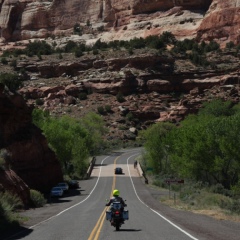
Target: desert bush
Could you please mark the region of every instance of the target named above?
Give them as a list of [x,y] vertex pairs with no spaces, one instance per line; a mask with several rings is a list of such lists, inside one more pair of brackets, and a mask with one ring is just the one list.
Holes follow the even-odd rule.
[[111,106],[110,105],[106,105],[105,107],[105,111],[109,113],[112,111],[111,108]]
[[10,62],[10,66],[14,68],[15,70],[17,66],[17,60],[15,59]]
[[14,92],[22,86],[22,79],[20,79],[18,75],[14,73],[1,73],[0,76],[0,83],[2,83],[7,86],[10,91]]
[[99,54],[99,53],[98,49],[93,49],[93,55],[95,55]]
[[129,55],[133,55],[134,52],[132,48],[130,47],[128,50]]
[[234,194],[231,192],[232,191],[225,188],[224,187],[222,184],[218,183],[219,184],[213,185],[210,187],[210,192],[217,193],[223,195],[232,197],[231,196]]
[[5,214],[10,214],[15,210],[23,207],[23,204],[20,198],[16,195],[7,191],[3,193],[0,193],[0,205],[1,205],[3,210]]
[[103,32],[104,30],[104,26],[102,25],[103,26],[99,26],[97,29],[98,31]]
[[74,34],[82,35],[82,28],[79,23],[76,23],[74,26]]
[[13,227],[15,227],[19,225],[19,222],[17,218],[17,215],[14,214],[14,210],[18,209],[23,207],[23,206],[22,202],[18,196],[9,192],[3,192],[5,193],[0,193],[0,232],[2,233],[7,230],[9,229],[13,229]]
[[0,168],[3,169],[4,169],[5,164],[5,160],[1,157],[0,158]]
[[66,45],[64,49],[64,52],[69,53],[70,52],[74,52],[77,47],[78,47],[77,43],[71,40],[69,40]]
[[130,121],[132,121],[134,118],[133,114],[130,112],[128,114],[127,112],[126,118]]
[[51,45],[50,45],[45,41],[36,41],[32,42],[30,41],[25,50],[25,52],[28,56],[39,55],[37,54],[44,55],[49,55],[53,53],[54,51]]
[[41,207],[45,205],[46,204],[46,200],[43,195],[43,193],[42,195],[39,191],[31,189],[30,192],[30,198],[32,203],[34,207]]
[[98,113],[102,115],[106,114],[105,113],[104,107],[102,106],[98,106],[97,109]]
[[231,42],[226,43],[226,48],[229,49],[233,48],[235,46],[234,42],[230,41]]
[[83,92],[79,94],[79,98],[80,100],[84,100],[87,99],[87,93]]
[[4,57],[1,58],[1,63],[5,65],[9,64],[8,63],[7,59]]
[[240,201],[238,198],[237,200],[225,201],[221,201],[220,206],[221,208],[229,210],[231,213],[240,214]]
[[120,103],[125,101],[123,94],[120,92],[118,92],[118,94],[116,96],[117,101],[120,102]]
[[0,168],[4,169],[9,168],[9,163],[11,158],[11,154],[8,150],[4,149],[1,149],[0,154]]
[[83,56],[83,53],[81,49],[79,48],[78,47],[75,51],[75,57],[79,58],[79,57]]
[[44,101],[43,100],[38,98],[38,100],[37,98],[35,102],[37,106],[38,105],[39,106],[44,104]]

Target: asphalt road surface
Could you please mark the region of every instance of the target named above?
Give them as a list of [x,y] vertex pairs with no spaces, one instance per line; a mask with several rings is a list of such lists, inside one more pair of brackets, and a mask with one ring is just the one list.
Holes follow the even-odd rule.
[[[22,228],[20,232],[14,233],[9,237],[0,239],[9,240],[21,239],[32,240],[100,240],[117,239],[133,240],[137,239],[142,240],[192,240],[240,240],[240,223],[216,220],[206,216],[178,210],[170,208],[160,203],[153,197],[150,189],[145,185],[143,180],[133,166],[136,157],[141,153],[141,149],[131,149],[112,153],[111,155],[98,157],[90,179],[80,182],[81,186],[81,194],[77,190],[72,194],[53,202],[46,207],[25,212],[23,215],[29,216],[30,220]],[[113,188],[119,190],[121,195],[126,201],[127,206],[125,209],[129,210],[129,220],[121,227],[120,231],[116,231],[105,218],[105,211],[108,209],[105,207],[106,199],[110,199]],[[123,174],[119,175],[114,175],[114,169],[120,166],[123,170]]]

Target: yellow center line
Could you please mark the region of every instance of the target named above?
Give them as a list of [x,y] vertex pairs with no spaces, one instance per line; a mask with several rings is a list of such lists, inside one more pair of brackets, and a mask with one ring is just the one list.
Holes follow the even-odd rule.
[[[104,222],[105,218],[105,213],[108,207],[105,207],[99,218],[97,222],[88,239],[89,240],[96,240],[98,239]],[[116,182],[116,176],[114,175],[113,179],[112,188],[110,196],[111,198],[112,193],[115,188]],[[116,163],[118,159],[121,156],[118,156],[114,161],[114,168],[116,167]]]

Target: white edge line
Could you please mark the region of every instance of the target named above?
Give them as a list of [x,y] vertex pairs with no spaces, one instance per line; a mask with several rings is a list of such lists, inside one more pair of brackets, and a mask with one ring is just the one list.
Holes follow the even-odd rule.
[[195,240],[199,240],[193,236],[175,224],[165,217],[155,210],[151,208],[145,203],[141,200],[136,191],[136,189],[134,185],[130,171],[129,164],[129,159],[134,156],[139,155],[139,153],[137,154],[133,154],[132,156],[128,157],[127,162],[128,170],[130,179],[135,193],[140,202],[146,206],[148,208],[159,216],[166,221],[179,230],[188,236],[192,239]]
[[[99,173],[98,178],[93,188],[89,194],[85,199],[78,203],[66,209],[51,217],[34,225],[27,228],[28,229],[32,229],[37,226],[50,220],[60,215],[74,207],[78,205],[79,205],[87,200],[91,195],[97,186],[97,185],[99,181],[102,168],[102,165],[105,160],[109,157],[111,156],[108,156],[106,157],[101,161],[101,165]],[[24,230],[22,231],[21,231],[5,239],[6,240],[10,239],[28,230]]]

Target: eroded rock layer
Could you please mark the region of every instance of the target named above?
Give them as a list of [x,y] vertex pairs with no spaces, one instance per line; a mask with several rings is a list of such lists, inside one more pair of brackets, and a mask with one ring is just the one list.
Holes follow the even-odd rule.
[[[1,36],[7,40],[17,40],[46,37],[50,35],[69,35],[73,33],[73,28],[76,23],[88,27],[94,38],[101,38],[107,41],[117,39],[129,39],[135,37],[145,37],[152,34],[160,34],[164,31],[170,31],[178,38],[192,38],[197,36],[200,39],[209,40],[216,39],[224,42],[229,41],[239,42],[239,34],[238,30],[239,22],[240,0],[234,0],[229,1],[221,0],[197,0],[193,1],[185,0],[127,0],[55,0],[51,1],[25,0],[3,0],[0,4],[0,18]],[[101,26],[102,31],[98,31]]]

